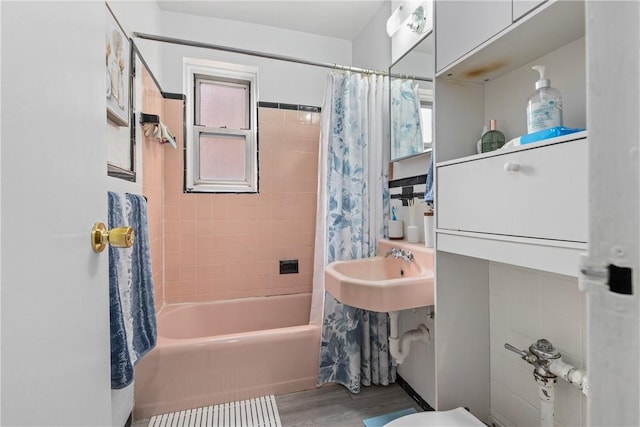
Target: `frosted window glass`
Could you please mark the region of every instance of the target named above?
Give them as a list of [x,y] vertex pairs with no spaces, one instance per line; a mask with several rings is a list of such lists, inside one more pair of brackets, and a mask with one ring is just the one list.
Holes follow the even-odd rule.
[[245,180],[245,138],[241,136],[219,136],[201,135],[200,140],[200,179],[205,180]]
[[213,83],[201,82],[199,86],[200,94],[200,112],[199,125],[209,127],[219,127],[233,129],[248,129],[247,116],[247,87],[231,86]]

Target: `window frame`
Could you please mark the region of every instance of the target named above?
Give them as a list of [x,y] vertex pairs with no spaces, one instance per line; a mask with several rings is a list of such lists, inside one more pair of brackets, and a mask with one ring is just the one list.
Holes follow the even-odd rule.
[[430,109],[431,113],[431,141],[430,143],[423,141],[424,150],[428,150],[432,148],[435,142],[434,121],[435,118],[434,113],[434,91],[432,86],[426,87],[421,86],[419,89],[420,109],[426,108]]
[[[430,111],[431,120],[430,121],[430,125],[431,141],[423,141],[423,145],[425,150],[432,148],[434,140],[434,125],[433,127],[434,119],[434,107],[433,102],[429,101],[422,101],[421,99],[420,105],[421,113],[422,115],[422,110],[427,109]],[[424,124],[424,121],[421,120],[421,123]]]
[[[184,90],[187,95],[186,117],[185,166],[185,192],[204,193],[258,193],[258,145],[257,122],[258,86],[258,68],[250,66],[193,58],[184,58]],[[199,116],[199,84],[204,81],[219,83],[232,86],[241,86],[250,88],[247,92],[248,100],[245,113],[249,129],[231,129],[223,127],[208,127],[195,123]],[[245,143],[245,180],[213,180],[200,178],[200,135],[225,137],[232,136],[244,137]]]

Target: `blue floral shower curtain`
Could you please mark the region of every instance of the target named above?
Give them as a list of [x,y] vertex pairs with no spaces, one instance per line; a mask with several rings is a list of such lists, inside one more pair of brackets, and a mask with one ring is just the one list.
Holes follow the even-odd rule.
[[370,257],[376,255],[378,239],[384,237],[389,201],[388,180],[389,138],[388,118],[389,86],[387,77],[354,73],[332,73],[328,78],[322,113],[319,170],[320,177],[317,221],[314,278],[314,300],[311,321],[322,322],[322,335],[318,385],[333,382],[342,384],[354,393],[358,393],[361,385],[381,384],[385,385],[395,381],[395,371],[388,349],[388,314],[365,311],[344,305],[324,291],[324,267],[332,261]]

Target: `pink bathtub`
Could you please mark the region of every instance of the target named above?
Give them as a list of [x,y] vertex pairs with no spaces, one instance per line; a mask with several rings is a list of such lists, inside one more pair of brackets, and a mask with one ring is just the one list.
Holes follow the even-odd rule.
[[302,294],[252,298],[204,303],[170,305],[163,307],[158,316],[158,345],[138,363],[135,372],[135,398],[134,419],[144,419],[158,414],[251,398],[269,394],[281,394],[314,388],[317,381],[320,325],[309,325],[311,294]]

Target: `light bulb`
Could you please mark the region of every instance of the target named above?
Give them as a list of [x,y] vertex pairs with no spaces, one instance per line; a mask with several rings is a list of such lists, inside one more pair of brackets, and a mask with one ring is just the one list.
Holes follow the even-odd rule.
[[420,33],[424,27],[425,21],[426,23],[426,18],[423,6],[418,6],[411,15],[410,19],[408,20],[407,25],[413,32]]

